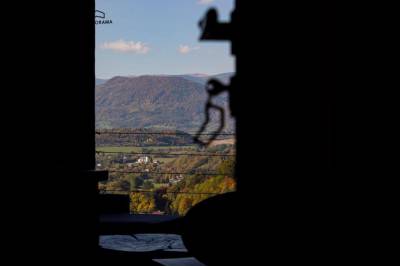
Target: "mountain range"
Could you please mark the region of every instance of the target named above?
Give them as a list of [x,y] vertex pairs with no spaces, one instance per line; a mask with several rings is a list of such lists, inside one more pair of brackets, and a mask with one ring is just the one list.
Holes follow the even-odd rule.
[[[232,73],[226,73],[212,76],[198,74],[176,75],[155,75],[133,76],[125,77],[119,76],[106,80],[96,79],[96,127],[100,129],[121,128],[149,128],[168,129],[188,131],[197,131],[201,125],[205,118],[204,113],[204,108],[207,97],[205,86],[206,82],[211,78],[219,79],[222,83],[227,83],[232,75]],[[227,119],[225,131],[233,131],[233,122],[229,115],[227,94],[224,94],[215,99],[215,103],[224,107]],[[212,114],[212,119],[209,131],[218,126],[218,117]]]

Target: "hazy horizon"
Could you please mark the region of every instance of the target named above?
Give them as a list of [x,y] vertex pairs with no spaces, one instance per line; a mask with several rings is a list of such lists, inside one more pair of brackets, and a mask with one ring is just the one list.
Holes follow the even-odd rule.
[[233,71],[231,72],[227,72],[211,74],[201,73],[190,73],[172,74],[150,74],[132,75],[117,75],[106,78],[107,77],[97,77],[96,75],[96,79],[101,80],[107,80],[111,79],[115,77],[133,77],[152,76],[186,76],[184,75],[191,76],[201,76],[208,77],[220,75],[229,74],[235,73]]
[[234,59],[231,55],[230,44],[221,42],[199,42],[200,31],[198,24],[200,19],[210,7],[218,7],[221,20],[228,20],[233,7],[233,0],[209,0],[205,1],[193,0],[171,0],[167,1],[145,0],[122,0],[118,1],[96,0],[96,10],[104,12],[106,20],[112,20],[112,24],[96,24],[96,77],[100,79],[108,79],[117,76],[168,75],[184,75],[194,73],[199,73],[211,75],[234,72]]

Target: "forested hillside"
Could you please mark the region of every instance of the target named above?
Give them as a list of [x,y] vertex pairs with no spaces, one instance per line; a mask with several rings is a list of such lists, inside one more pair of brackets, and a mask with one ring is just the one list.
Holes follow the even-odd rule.
[[98,147],[107,146],[134,146],[138,147],[151,146],[177,146],[188,145],[193,144],[193,136],[182,131],[170,130],[139,129],[133,129],[127,128],[123,129],[119,129],[109,129],[97,130],[96,139],[96,144]]
[[[188,131],[196,131],[204,120],[204,106],[206,101],[207,95],[204,84],[207,79],[203,78],[184,76],[140,76],[138,77],[115,77],[97,86],[96,87],[96,126],[98,129],[115,128],[151,128],[168,129]],[[229,114],[227,106],[227,96],[223,95],[214,101],[220,105],[225,107],[227,115]],[[227,116],[226,131],[233,131],[233,121]],[[211,128],[216,128],[217,124],[216,118],[211,123]],[[225,74],[222,79],[226,78]]]
[[151,213],[157,211],[170,214],[183,216],[192,207],[198,203],[208,198],[216,195],[234,191],[236,187],[236,183],[233,178],[233,170],[234,164],[233,160],[225,160],[218,163],[218,175],[213,176],[193,175],[188,176],[181,182],[167,188],[162,188],[154,190],[154,192],[130,192],[131,204],[131,211],[134,213]]
[[[98,154],[97,161],[103,166],[107,168],[110,172],[110,181],[100,184],[100,190],[110,193],[125,193],[130,195],[131,201],[131,213],[150,213],[159,212],[164,214],[183,215],[193,206],[199,202],[207,198],[215,195],[235,190],[235,182],[233,178],[234,162],[234,147],[231,145],[221,145],[199,151],[196,147],[176,147],[174,151],[170,152],[166,161],[155,157],[148,163],[134,163],[141,155],[132,155],[132,156],[116,154]],[[145,148],[149,150],[149,154],[153,154],[159,148]],[[193,154],[197,154],[218,155],[216,156],[196,156]],[[175,155],[177,153],[181,154],[179,156]]]

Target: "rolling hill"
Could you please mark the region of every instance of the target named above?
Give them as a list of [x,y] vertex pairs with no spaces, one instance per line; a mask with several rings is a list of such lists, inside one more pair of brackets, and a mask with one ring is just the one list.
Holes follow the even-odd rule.
[[[207,96],[204,86],[209,77],[198,75],[154,76],[149,76],[127,77],[115,77],[96,87],[96,128],[147,128],[170,129],[188,131],[196,131],[200,126],[204,119],[204,107]],[[227,96],[223,95],[214,102],[225,107],[228,118],[229,112],[227,108]],[[226,131],[231,131],[233,127],[232,119],[227,118]],[[226,79],[231,74],[216,75],[222,79]],[[216,119],[215,118],[210,127],[216,127]]]

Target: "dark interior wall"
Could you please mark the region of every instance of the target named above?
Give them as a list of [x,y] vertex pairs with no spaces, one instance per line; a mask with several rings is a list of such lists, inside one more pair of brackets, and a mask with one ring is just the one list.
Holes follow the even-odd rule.
[[[305,171],[309,174],[326,175],[332,168],[331,154],[332,150],[332,125],[334,73],[333,49],[326,36],[334,35],[333,28],[325,21],[332,11],[321,6],[309,4],[279,4],[275,3],[260,5],[238,1],[241,6],[237,50],[238,55],[237,70],[240,85],[238,89],[238,109],[239,159],[249,166],[248,154],[254,154],[251,159],[267,167],[262,172],[280,176],[285,174],[286,178],[267,178],[272,182],[289,178],[293,181],[299,180],[298,175]],[[247,167],[243,173],[244,177],[248,171],[253,176],[259,172],[260,167]],[[248,177],[242,180],[244,189],[259,177]]]
[[239,10],[236,53],[237,59],[238,94],[237,98],[237,151],[238,155],[237,172],[239,179],[239,191],[243,196],[237,210],[244,210],[253,215],[252,219],[246,216],[240,223],[240,228],[248,228],[248,233],[270,241],[263,246],[276,256],[280,256],[290,260],[296,256],[317,259],[312,253],[324,254],[325,250],[320,250],[321,245],[333,243],[333,231],[324,230],[332,227],[334,214],[333,201],[337,204],[341,201],[335,191],[337,184],[332,178],[334,167],[333,163],[334,83],[335,68],[334,55],[334,6],[329,4],[273,2],[258,2],[237,0]]
[[7,211],[4,215],[8,224],[2,227],[10,234],[9,244],[13,250],[25,255],[16,257],[40,258],[41,263],[48,261],[58,264],[62,262],[73,261],[77,262],[79,256],[89,257],[97,242],[96,236],[95,197],[96,181],[83,173],[95,167],[94,121],[94,0],[77,1],[65,1],[16,3],[9,7],[7,12],[10,18],[3,34],[11,48],[5,50],[2,61],[8,73],[4,75],[7,92],[4,98],[4,126],[9,129],[4,138],[6,144],[12,144],[5,151],[6,157],[5,170],[3,174],[3,196],[2,203],[7,206]]
[[[94,13],[94,1],[71,1],[63,4],[57,15],[61,18],[53,30],[45,31],[55,47],[50,50],[55,53],[50,57],[46,52],[46,65],[42,72],[53,78],[43,81],[48,103],[43,106],[55,108],[48,113],[45,128],[56,129],[56,133],[46,137],[44,146],[52,153],[50,161],[57,172],[49,175],[49,180],[55,193],[51,193],[55,204],[54,210],[49,218],[56,217],[60,219],[56,222],[55,234],[66,233],[57,243],[68,243],[64,250],[59,250],[62,254],[71,252],[76,259],[81,254],[88,258],[97,245],[96,228],[96,193],[96,181],[93,176],[87,175],[86,171],[93,170],[95,166],[94,119]],[[58,226],[69,228],[65,231],[59,230]]]

